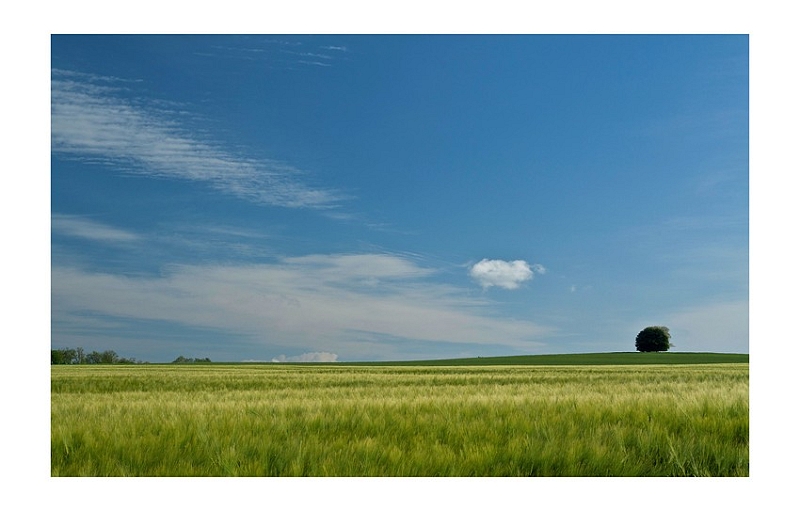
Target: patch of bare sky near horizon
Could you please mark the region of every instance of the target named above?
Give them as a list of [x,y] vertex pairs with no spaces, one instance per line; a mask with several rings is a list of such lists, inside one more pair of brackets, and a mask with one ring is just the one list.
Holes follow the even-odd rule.
[[107,166],[118,172],[153,177],[178,179],[205,183],[215,189],[251,202],[289,208],[336,209],[342,201],[351,198],[336,190],[311,187],[304,182],[306,173],[285,163],[267,159],[258,159],[235,153],[189,130],[184,112],[176,112],[141,97],[134,99],[123,97],[123,90],[96,83],[115,81],[114,77],[104,77],[54,69],[51,84],[51,149],[53,153]]
[[338,355],[334,353],[324,352],[310,352],[295,356],[291,356],[281,355],[272,359],[271,362],[275,363],[300,362],[304,363],[308,362],[315,363],[329,363],[338,361]]

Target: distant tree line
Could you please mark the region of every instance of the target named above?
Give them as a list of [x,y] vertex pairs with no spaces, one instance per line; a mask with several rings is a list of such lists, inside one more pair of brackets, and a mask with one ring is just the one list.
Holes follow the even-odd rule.
[[208,357],[204,358],[188,358],[183,356],[179,356],[171,363],[176,364],[183,364],[206,363],[211,363],[211,361]]
[[[51,365],[95,364],[141,364],[146,362],[130,358],[120,357],[114,350],[107,350],[102,352],[94,351],[87,354],[82,347],[75,348],[51,349]],[[180,356],[170,363],[177,364],[211,363],[210,358],[192,358]]]
[[120,357],[117,353],[112,350],[107,350],[102,352],[94,351],[87,354],[82,347],[75,348],[51,349],[51,365],[58,365],[85,364],[131,364],[142,363],[134,358],[130,358]]

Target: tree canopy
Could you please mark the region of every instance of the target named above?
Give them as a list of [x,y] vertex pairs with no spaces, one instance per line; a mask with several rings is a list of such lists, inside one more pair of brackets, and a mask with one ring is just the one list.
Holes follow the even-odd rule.
[[135,358],[126,358],[118,356],[116,352],[112,350],[107,350],[102,352],[94,351],[86,354],[81,346],[75,349],[70,348],[56,349],[51,349],[51,365],[90,364],[128,364],[139,363]]
[[671,336],[667,327],[663,326],[649,326],[639,332],[636,338],[635,345],[637,351],[642,352],[648,352],[667,351],[671,345],[669,340]]
[[172,363],[175,364],[183,364],[206,363],[212,363],[209,357],[203,358],[193,358],[185,357],[181,355],[175,359]]
[[[114,350],[106,350],[101,352],[93,351],[87,354],[81,346],[77,348],[71,348],[51,349],[51,365],[95,364],[135,364],[148,363],[132,358],[127,358],[119,356]],[[212,363],[210,358],[192,358],[179,356],[171,363],[178,364]]]

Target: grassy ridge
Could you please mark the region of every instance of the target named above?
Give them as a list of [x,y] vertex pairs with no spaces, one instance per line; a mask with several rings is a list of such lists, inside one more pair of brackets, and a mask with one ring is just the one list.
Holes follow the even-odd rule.
[[235,365],[51,366],[51,476],[644,476],[749,476],[749,369],[747,364],[535,366],[372,367],[321,365]]
[[366,366],[375,365],[398,366],[479,366],[502,365],[529,365],[540,366],[563,365],[640,365],[663,364],[706,364],[729,363],[749,363],[749,354],[674,352],[653,353],[613,352],[606,353],[563,354],[486,357],[432,360],[384,362],[366,362],[336,363],[346,365],[362,365]]

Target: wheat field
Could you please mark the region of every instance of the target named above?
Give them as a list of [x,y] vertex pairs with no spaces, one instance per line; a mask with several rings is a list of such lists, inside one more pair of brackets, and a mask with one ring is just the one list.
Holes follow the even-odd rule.
[[143,365],[125,366],[53,366],[51,372],[51,476],[749,476],[749,364],[630,366],[566,366],[360,367],[332,365],[211,365],[195,366]]

